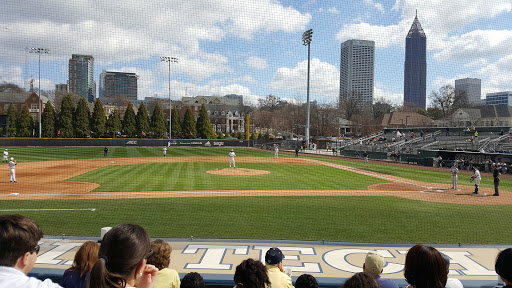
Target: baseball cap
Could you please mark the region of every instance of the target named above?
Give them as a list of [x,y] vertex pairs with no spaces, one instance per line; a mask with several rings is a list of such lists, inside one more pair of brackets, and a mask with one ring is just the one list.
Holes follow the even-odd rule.
[[10,160],[14,160],[13,156],[12,158],[11,156]]
[[272,247],[266,252],[265,259],[266,264],[275,265],[283,261],[284,256],[280,249],[276,247]]
[[376,276],[380,275],[384,265],[384,257],[381,255],[377,253],[373,252],[368,252],[365,259],[365,272],[369,273],[374,276]]

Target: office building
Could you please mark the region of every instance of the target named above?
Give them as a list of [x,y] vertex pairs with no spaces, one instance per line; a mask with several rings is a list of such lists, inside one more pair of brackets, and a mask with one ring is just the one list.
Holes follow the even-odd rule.
[[487,105],[505,105],[512,106],[512,91],[503,91],[505,92],[487,93],[486,95],[486,99],[485,101]]
[[112,104],[116,103],[120,103],[126,100],[128,100],[133,103],[137,101],[138,85],[138,76],[134,73],[117,72],[107,71],[103,71],[100,75],[99,96],[103,103],[107,104],[108,103]]
[[404,106],[407,106],[411,108],[426,108],[426,36],[416,15],[416,16],[406,38],[405,57],[404,82]]
[[340,101],[344,101],[350,99],[356,100],[359,107],[370,107],[373,102],[374,74],[374,57],[375,41],[359,40],[352,39],[344,42],[341,45],[340,78],[340,90],[339,95]]
[[465,78],[463,79],[456,79],[455,82],[455,91],[459,93],[465,93],[467,97],[469,103],[474,104],[482,104],[481,95],[481,79],[473,78]]
[[69,61],[69,79],[68,86],[69,92],[77,94],[82,97],[84,97],[90,102],[94,102],[96,97],[96,84],[94,80],[94,58],[89,55],[83,55],[73,54],[71,59]]

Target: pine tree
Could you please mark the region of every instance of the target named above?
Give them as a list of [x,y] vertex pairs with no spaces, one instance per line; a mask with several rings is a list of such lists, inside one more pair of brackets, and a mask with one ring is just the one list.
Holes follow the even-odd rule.
[[196,125],[197,137],[204,139],[212,139],[214,135],[213,134],[213,129],[209,119],[209,116],[206,108],[204,104],[202,104],[197,121]]
[[136,118],[137,134],[141,133],[141,138],[142,136],[142,132],[147,133],[149,132],[150,128],[148,113],[146,106],[142,102],[139,107],[138,112]]
[[196,126],[194,117],[192,111],[190,107],[188,107],[185,113],[183,121],[181,128],[182,128],[183,136],[186,139],[192,139],[196,137]]
[[171,133],[172,138],[174,138],[178,139],[183,138],[182,134],[182,130],[180,120],[180,116],[175,106],[172,110],[171,117],[171,123],[172,135]]
[[17,136],[20,137],[31,137],[33,132],[34,122],[29,110],[28,106],[25,105],[20,113],[18,120],[17,127]]
[[45,106],[44,110],[41,117],[42,129],[42,137],[46,137],[50,138],[55,137],[55,136],[56,114],[55,109],[50,101],[48,101]]
[[60,130],[60,136],[64,138],[72,138],[74,135],[73,121],[73,117],[74,105],[71,98],[69,94],[62,99],[61,105],[61,110],[59,114],[59,121],[57,130]]
[[157,103],[153,111],[151,119],[151,130],[154,136],[157,137],[162,137],[166,134],[167,128],[166,129],[167,124],[163,116],[163,113],[161,108],[159,104]]
[[18,116],[17,109],[15,105],[11,103],[9,106],[8,111],[8,129],[7,133],[9,137],[13,137],[16,136],[17,132],[17,124]]
[[115,138],[116,132],[117,131],[119,131],[119,133],[122,129],[122,124],[120,118],[120,116],[118,110],[114,110],[114,111],[109,117],[106,124],[107,128],[107,134],[113,138]]
[[128,105],[124,115],[123,122],[123,128],[124,134],[125,134],[129,137],[135,137],[136,135],[136,128],[137,130],[136,123],[135,112],[134,112],[132,103],[128,101]]
[[105,135],[106,127],[106,121],[107,121],[105,113],[104,106],[101,100],[98,98],[95,102],[93,112],[91,117],[90,126],[91,130],[93,134],[93,137],[101,137]]
[[90,111],[86,99],[83,97],[81,97],[78,103],[74,114],[73,123],[75,130],[75,136],[79,138],[83,138],[89,136],[90,134],[89,119],[90,121]]

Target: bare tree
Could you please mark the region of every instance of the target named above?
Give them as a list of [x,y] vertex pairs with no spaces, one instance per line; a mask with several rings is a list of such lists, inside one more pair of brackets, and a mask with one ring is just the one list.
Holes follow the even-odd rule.
[[438,92],[432,91],[429,97],[431,100],[433,108],[438,108],[441,112],[443,118],[447,116],[457,109],[462,108],[470,107],[467,95],[464,91],[457,91],[450,85],[445,85],[440,88]]

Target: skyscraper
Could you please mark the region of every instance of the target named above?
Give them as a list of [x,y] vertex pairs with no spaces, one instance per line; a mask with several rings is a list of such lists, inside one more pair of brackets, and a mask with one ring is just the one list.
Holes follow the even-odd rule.
[[74,93],[86,98],[90,102],[94,102],[96,97],[96,84],[94,80],[94,58],[89,55],[83,55],[73,54],[71,59],[69,61],[69,81],[68,86],[69,92]]
[[416,16],[406,38],[405,57],[404,82],[404,105],[406,106],[426,109],[426,36],[416,15]]
[[100,75],[100,79],[99,96],[103,103],[118,103],[127,100],[133,102],[137,100],[138,86],[137,87],[138,76],[134,73],[117,72],[107,71],[103,71]]
[[463,79],[456,79],[455,82],[455,91],[464,92],[466,95],[469,102],[469,103],[474,104],[482,104],[481,95],[481,79],[475,78],[465,78]]
[[375,41],[359,40],[352,39],[344,42],[341,45],[340,78],[340,89],[339,96],[341,101],[352,99],[356,101],[359,107],[367,106],[368,107],[372,105],[373,101],[374,73],[374,55]]

